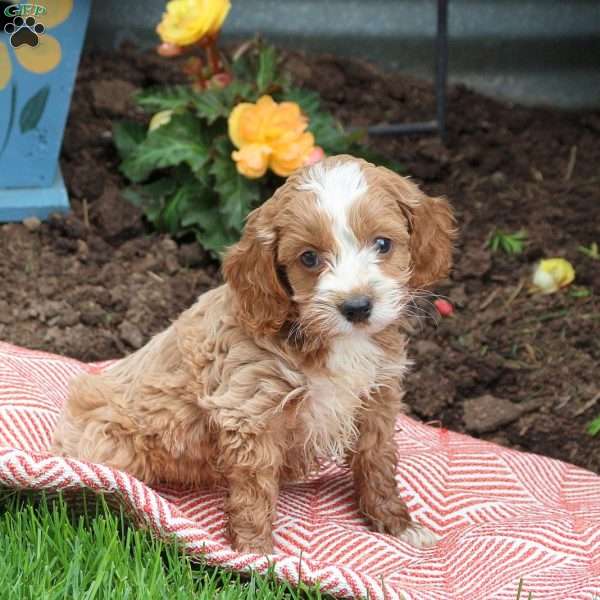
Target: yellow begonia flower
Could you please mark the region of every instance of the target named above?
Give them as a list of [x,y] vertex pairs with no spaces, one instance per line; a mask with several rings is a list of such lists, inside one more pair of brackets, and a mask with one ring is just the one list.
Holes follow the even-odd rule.
[[148,129],[150,132],[154,131],[160,127],[169,123],[173,114],[173,110],[164,110],[158,112],[154,114],[150,121]]
[[[55,0],[49,4],[46,13],[37,17],[37,21],[44,25],[46,31],[39,35],[38,44],[34,47],[23,44],[13,49],[17,60],[24,69],[37,74],[45,74],[58,66],[62,58],[61,43],[53,36],[47,33],[48,30],[60,24],[68,18],[73,9],[73,0]],[[12,75],[12,68],[9,51],[4,43],[0,41],[0,91],[8,84]]]
[[215,37],[218,33],[231,8],[230,0],[171,0],[167,3],[166,11],[156,29],[158,34],[163,42],[180,46],[186,46],[194,44],[208,37]]
[[228,122],[230,139],[239,150],[232,153],[232,157],[240,173],[250,178],[260,178],[269,168],[282,177],[286,177],[306,163],[309,157],[314,152],[314,136],[307,131],[308,121],[295,102],[276,103],[270,96],[263,96],[255,103],[242,103],[237,105],[231,113]]
[[573,267],[567,260],[560,258],[554,258],[541,260],[536,269],[533,276],[533,283],[534,289],[542,293],[547,294],[555,292],[559,289],[568,285],[574,281],[575,275],[575,271]]

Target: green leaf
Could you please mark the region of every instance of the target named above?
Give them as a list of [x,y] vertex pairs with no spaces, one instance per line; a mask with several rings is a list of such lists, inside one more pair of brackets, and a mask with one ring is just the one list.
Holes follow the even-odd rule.
[[488,244],[491,250],[494,252],[501,248],[506,254],[518,254],[522,253],[527,237],[527,232],[524,230],[520,230],[511,234],[505,232],[497,228],[492,234],[489,240]]
[[582,253],[588,257],[595,260],[600,260],[600,250],[598,245],[596,242],[592,242],[589,247],[582,246],[582,245],[578,246],[578,251]]
[[184,85],[171,86],[158,88],[151,88],[137,93],[135,98],[139,106],[149,112],[157,112],[163,110],[172,110],[183,109],[191,104],[194,100],[197,94],[190,86]]
[[204,228],[203,231],[197,233],[197,240],[204,248],[209,250],[218,256],[229,246],[239,240],[239,233],[227,229],[224,224],[221,216],[217,211],[213,211],[212,215],[213,219],[212,225]]
[[321,99],[317,92],[296,88],[292,88],[284,93],[279,94],[276,98],[280,101],[290,101],[297,102],[303,112],[309,119],[309,129],[315,137],[315,143],[323,148],[326,154],[330,155],[337,154],[351,154],[388,167],[395,171],[401,172],[402,170],[399,164],[358,143],[365,137],[365,133],[361,131],[348,132],[329,112],[321,109]]
[[179,171],[177,184],[175,192],[171,196],[162,216],[164,225],[171,234],[176,234],[181,233],[186,230],[190,223],[189,215],[199,208],[205,208],[210,207],[214,210],[207,201],[210,195],[211,200],[213,196],[209,189],[200,185],[195,177],[188,170],[184,168]]
[[251,210],[260,201],[260,183],[250,180],[238,173],[234,162],[227,156],[217,156],[209,170],[216,180],[215,188],[220,198],[220,209],[227,227],[237,231],[241,231],[246,217]]
[[180,234],[191,230],[195,231],[197,239],[205,248],[219,254],[225,246],[234,242],[239,238],[239,231],[230,229],[223,214],[219,210],[219,196],[212,187],[198,185],[197,179],[188,171],[180,171],[178,178],[177,190],[170,200],[162,217],[162,226],[175,233]]
[[222,90],[207,90],[195,96],[193,101],[193,105],[198,115],[207,120],[208,124],[212,124],[221,117],[227,118],[230,113],[232,108],[226,101],[225,95]]
[[316,113],[310,121],[309,125],[309,129],[315,137],[316,144],[322,147],[326,154],[338,154],[348,152],[354,140],[346,133],[341,125],[330,115],[326,113]]
[[245,101],[250,102],[254,102],[258,99],[259,95],[255,87],[250,83],[234,79],[231,83],[222,90],[224,97],[224,102],[232,109],[237,104]]
[[273,84],[277,74],[277,53],[274,47],[269,46],[260,49],[259,58],[258,70],[256,78],[256,82],[259,94],[263,94],[267,92],[269,87]]
[[23,134],[35,128],[38,124],[44,112],[50,91],[50,87],[46,85],[41,88],[32,96],[26,102],[21,111],[19,119],[20,129]]
[[162,212],[161,217],[162,222],[167,231],[172,235],[176,234],[179,228],[179,209],[177,199],[177,192],[175,198],[170,199]]
[[298,103],[302,111],[311,119],[315,117],[320,110],[321,102],[319,94],[313,91],[297,88],[292,88],[284,92],[284,94],[278,95],[277,100],[280,101],[286,100]]
[[146,138],[121,165],[121,170],[131,181],[138,183],[144,181],[156,169],[174,166],[184,163],[188,165],[193,172],[199,171],[206,163],[209,157],[210,146],[201,123],[195,116],[189,113],[174,115],[168,123],[149,133]]
[[113,141],[122,160],[125,159],[133,153],[136,149],[144,140],[147,134],[147,128],[140,123],[129,121],[113,122]]
[[148,220],[159,228],[161,214],[167,199],[175,190],[178,182],[173,178],[164,177],[154,182],[140,186],[132,186],[125,189],[122,193],[123,197],[134,205],[142,208]]
[[600,433],[600,416],[598,416],[592,421],[588,424],[587,430],[589,434],[594,436]]
[[576,298],[586,298],[591,296],[592,292],[587,288],[583,286],[574,286],[570,288],[569,293],[570,296]]

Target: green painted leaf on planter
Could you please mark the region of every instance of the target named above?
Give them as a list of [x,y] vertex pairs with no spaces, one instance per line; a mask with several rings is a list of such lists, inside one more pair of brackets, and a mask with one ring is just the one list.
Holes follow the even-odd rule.
[[19,119],[20,129],[23,134],[35,128],[38,124],[44,112],[50,91],[50,87],[47,85],[41,88],[32,96],[26,102],[21,111]]

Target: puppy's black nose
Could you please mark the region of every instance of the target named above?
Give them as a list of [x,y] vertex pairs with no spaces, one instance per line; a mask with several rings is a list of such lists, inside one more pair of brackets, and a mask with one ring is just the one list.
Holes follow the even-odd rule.
[[372,310],[372,301],[368,296],[360,295],[348,299],[343,302],[340,307],[340,311],[347,320],[351,322],[361,322],[368,319]]

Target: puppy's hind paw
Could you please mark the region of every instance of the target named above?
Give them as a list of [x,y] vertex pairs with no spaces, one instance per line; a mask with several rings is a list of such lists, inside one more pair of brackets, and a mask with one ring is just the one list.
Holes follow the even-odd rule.
[[429,547],[437,543],[440,538],[434,533],[423,525],[413,522],[411,522],[408,526],[398,537],[417,548],[424,548]]

